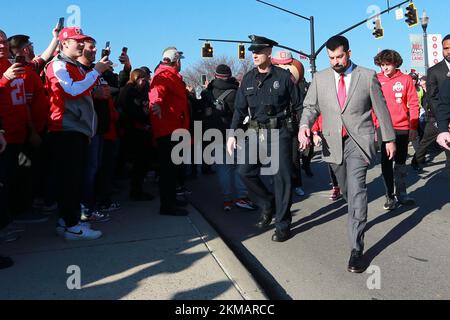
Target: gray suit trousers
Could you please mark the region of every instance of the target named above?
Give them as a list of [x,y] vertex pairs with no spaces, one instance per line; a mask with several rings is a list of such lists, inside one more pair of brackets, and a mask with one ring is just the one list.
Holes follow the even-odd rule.
[[347,138],[344,144],[344,160],[342,165],[331,164],[332,168],[336,176],[344,197],[348,204],[349,215],[348,219],[349,239],[352,250],[356,250],[362,252],[364,251],[364,236],[367,223],[368,209],[368,197],[366,181],[369,164],[364,158],[358,147],[352,138]]

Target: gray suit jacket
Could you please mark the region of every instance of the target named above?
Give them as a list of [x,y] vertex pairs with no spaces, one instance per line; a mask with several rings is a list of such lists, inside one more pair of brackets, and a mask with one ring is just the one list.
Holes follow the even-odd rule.
[[376,163],[375,128],[371,112],[374,111],[380,123],[383,141],[396,141],[395,133],[383,93],[375,71],[360,67],[355,65],[352,74],[352,78],[349,91],[347,95],[347,102],[342,111],[338,101],[334,71],[330,68],[316,74],[304,102],[304,109],[300,126],[311,128],[321,113],[323,118],[322,130],[323,136],[323,158],[326,162],[341,165],[343,161],[343,149],[342,128],[344,124],[349,135],[357,144],[364,159],[369,163]]

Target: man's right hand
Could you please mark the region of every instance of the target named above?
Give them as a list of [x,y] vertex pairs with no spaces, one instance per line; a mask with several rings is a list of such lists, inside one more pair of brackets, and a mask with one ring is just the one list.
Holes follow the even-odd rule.
[[237,141],[235,137],[230,137],[227,142],[227,151],[230,156],[233,156],[234,152],[237,148]]
[[20,77],[25,74],[25,69],[22,64],[14,63],[16,64],[14,64],[4,72],[4,75],[7,79],[12,80],[16,79]]
[[99,74],[103,74],[105,72],[109,70],[111,70],[111,62],[109,61],[109,57],[105,56],[107,57],[104,57],[96,64],[94,68]]
[[439,134],[438,138],[437,139],[437,143],[441,146],[447,150],[450,150],[450,132],[445,132],[447,133],[443,133]]
[[311,135],[311,131],[309,128],[303,127],[301,127],[299,133],[298,138],[299,142],[299,146],[300,150],[307,150],[311,145],[311,138],[310,140]]
[[131,69],[131,65],[129,56],[127,54],[123,53],[119,58],[119,62],[124,65],[125,68]]

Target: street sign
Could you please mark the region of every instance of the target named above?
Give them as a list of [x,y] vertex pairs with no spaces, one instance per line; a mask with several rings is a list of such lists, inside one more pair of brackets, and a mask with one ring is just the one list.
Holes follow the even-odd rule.
[[397,20],[404,20],[402,19],[406,16],[404,16],[404,12],[402,8],[400,8],[395,11],[396,19]]

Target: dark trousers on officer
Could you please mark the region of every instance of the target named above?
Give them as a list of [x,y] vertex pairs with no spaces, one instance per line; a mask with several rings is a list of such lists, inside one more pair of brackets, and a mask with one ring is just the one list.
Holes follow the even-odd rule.
[[[276,218],[276,229],[282,232],[289,230],[292,222],[292,216],[291,212],[292,200],[292,136],[287,129],[283,128],[279,130],[279,139],[273,139],[269,129],[264,136],[264,141],[260,140],[260,134],[256,140],[257,148],[251,145],[252,143],[251,139],[246,142],[245,153],[246,160],[244,165],[239,166],[239,172],[252,200],[263,210],[263,213],[268,213]],[[260,171],[263,166],[259,155],[255,164],[250,163],[249,152],[258,152],[260,154],[266,154],[272,158],[272,166],[274,165],[273,161],[274,157],[270,150],[278,153],[279,163],[273,175],[274,187],[274,195],[270,192],[261,180]],[[259,152],[260,149],[265,151]]]

